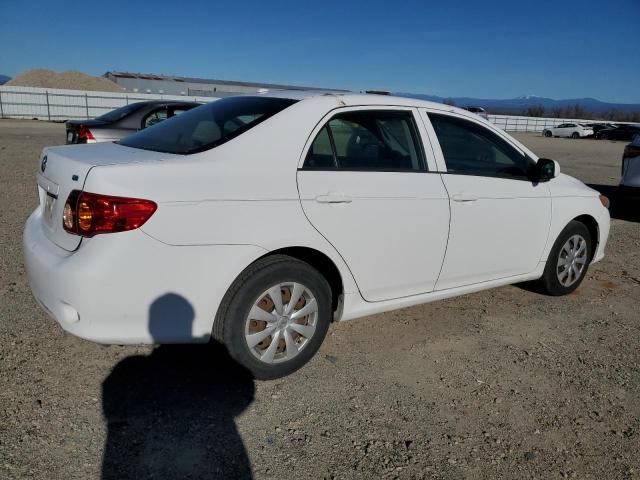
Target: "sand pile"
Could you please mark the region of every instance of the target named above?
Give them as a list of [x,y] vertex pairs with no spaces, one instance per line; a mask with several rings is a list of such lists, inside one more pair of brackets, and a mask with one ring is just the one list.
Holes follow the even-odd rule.
[[92,76],[76,71],[67,71],[59,73],[50,70],[42,69],[32,69],[24,72],[18,75],[5,84],[8,86],[21,86],[66,89],[96,91],[121,92],[124,90],[113,82],[105,78]]

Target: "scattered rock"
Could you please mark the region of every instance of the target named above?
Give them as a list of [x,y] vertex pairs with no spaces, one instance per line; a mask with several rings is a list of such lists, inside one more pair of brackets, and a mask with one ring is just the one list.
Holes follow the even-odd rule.
[[335,364],[336,364],[337,360],[337,357],[332,355],[325,355],[325,359],[329,361],[330,363]]

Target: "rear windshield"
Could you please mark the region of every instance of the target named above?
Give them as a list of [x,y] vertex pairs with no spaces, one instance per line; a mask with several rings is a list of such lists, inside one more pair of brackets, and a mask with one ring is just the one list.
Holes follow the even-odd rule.
[[95,119],[108,122],[115,122],[136,111],[147,104],[144,102],[137,102],[118,108],[100,116]]
[[161,152],[180,154],[187,154],[196,153],[216,147],[242,134],[256,125],[281,111],[296,102],[296,100],[267,97],[238,96],[220,99],[188,111],[123,139],[119,143],[125,146]]

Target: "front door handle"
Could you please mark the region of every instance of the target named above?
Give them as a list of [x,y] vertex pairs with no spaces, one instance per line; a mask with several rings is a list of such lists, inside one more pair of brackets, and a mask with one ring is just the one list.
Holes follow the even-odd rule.
[[454,195],[453,195],[452,199],[457,202],[474,202],[478,200],[478,197],[474,195],[465,193],[459,193]]
[[331,204],[340,203],[352,203],[352,197],[342,193],[329,193],[325,195],[320,195],[315,197],[315,201],[319,203],[333,203]]

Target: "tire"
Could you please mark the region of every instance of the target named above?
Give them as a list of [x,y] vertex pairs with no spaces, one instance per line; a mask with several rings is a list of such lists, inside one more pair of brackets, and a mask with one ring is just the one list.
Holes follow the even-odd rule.
[[[588,270],[589,264],[592,257],[593,240],[589,231],[583,223],[574,220],[569,223],[558,236],[549,254],[543,275],[538,281],[539,286],[548,294],[554,296],[566,295],[574,291],[582,282]],[[571,260],[575,257],[575,261],[567,267],[567,259]],[[572,247],[577,249],[577,254],[570,251]]]
[[[224,343],[231,357],[250,371],[254,378],[262,380],[279,378],[291,374],[309,361],[319,348],[326,335],[332,316],[331,289],[327,281],[315,268],[304,262],[285,255],[273,255],[259,260],[247,267],[231,286],[220,304],[214,323],[212,334],[213,338]],[[290,307],[288,302],[294,294],[300,299]],[[309,313],[295,319],[295,313],[304,311]]]
[[544,136],[548,138],[552,137],[552,132],[548,130],[547,130],[545,131],[544,132]]
[[573,132],[571,136],[571,138],[576,139],[580,138],[580,136],[577,132]]
[[608,135],[603,133],[604,134],[601,134],[598,138],[602,140],[606,140],[608,139]]

